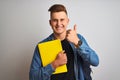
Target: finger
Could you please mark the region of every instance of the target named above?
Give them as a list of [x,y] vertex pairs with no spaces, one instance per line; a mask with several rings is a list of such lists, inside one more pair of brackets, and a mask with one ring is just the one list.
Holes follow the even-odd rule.
[[71,30],[70,28],[68,31],[67,29],[67,34],[69,34]]
[[62,51],[61,52],[61,53],[65,53],[65,50],[64,50]]
[[64,59],[67,60],[67,55],[65,54],[63,54]]
[[58,56],[62,55],[65,51],[66,50],[63,50],[59,52],[58,55]]
[[65,51],[64,54],[66,54]]
[[75,33],[77,30],[77,25],[75,23],[74,28]]

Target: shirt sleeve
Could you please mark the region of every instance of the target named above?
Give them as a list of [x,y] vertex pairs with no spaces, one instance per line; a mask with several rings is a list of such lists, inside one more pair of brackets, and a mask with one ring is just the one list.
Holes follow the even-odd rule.
[[31,64],[29,75],[29,80],[49,80],[50,78],[50,77],[54,71],[54,69],[51,64],[46,65],[48,66],[42,67],[42,63],[40,57],[38,49],[38,47],[36,47],[34,53],[33,58]]
[[78,36],[82,42],[82,43],[77,49],[78,54],[82,57],[84,61],[86,61],[92,65],[93,66],[98,66],[99,62],[99,60],[98,56],[95,51],[90,48],[83,36],[79,35]]

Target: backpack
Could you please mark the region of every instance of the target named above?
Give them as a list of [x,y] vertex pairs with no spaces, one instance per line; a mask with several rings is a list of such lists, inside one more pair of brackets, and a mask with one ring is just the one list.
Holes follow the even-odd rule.
[[86,61],[85,61],[80,57],[82,56],[78,56],[78,57],[80,60],[82,65],[84,77],[85,77],[85,80],[92,80],[91,75],[92,69],[91,71],[90,64]]

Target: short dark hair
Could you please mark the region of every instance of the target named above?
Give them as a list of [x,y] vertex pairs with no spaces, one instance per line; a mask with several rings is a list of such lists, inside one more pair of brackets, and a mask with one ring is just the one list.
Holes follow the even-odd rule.
[[64,5],[60,4],[55,4],[51,6],[48,10],[48,11],[52,13],[55,12],[59,12],[64,11],[67,15],[67,11]]

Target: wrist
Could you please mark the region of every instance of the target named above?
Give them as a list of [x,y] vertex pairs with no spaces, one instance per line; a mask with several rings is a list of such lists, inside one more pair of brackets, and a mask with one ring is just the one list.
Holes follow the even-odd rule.
[[81,39],[78,38],[74,40],[74,45],[77,45],[79,40]]
[[80,46],[81,46],[82,43],[80,39],[76,42],[75,46],[78,48]]
[[58,66],[56,62],[57,61],[53,61],[51,64],[54,69],[56,69]]

